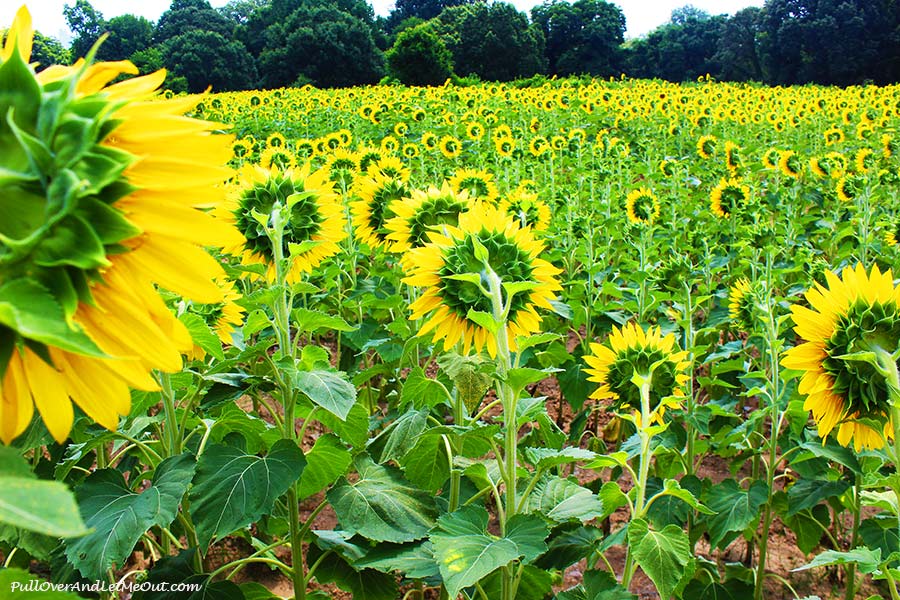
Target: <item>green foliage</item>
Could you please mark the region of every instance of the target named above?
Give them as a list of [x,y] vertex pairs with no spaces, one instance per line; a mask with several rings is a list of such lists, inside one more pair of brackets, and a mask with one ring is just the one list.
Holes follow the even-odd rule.
[[175,74],[184,77],[188,83],[188,91],[192,93],[200,92],[211,86],[217,90],[247,89],[257,84],[257,73],[252,57],[238,40],[229,40],[218,32],[199,29],[195,28],[167,39],[162,49],[166,66]]
[[578,0],[573,3],[563,0],[549,0],[531,9],[531,16],[534,23],[539,27],[546,41],[547,73],[564,76],[583,73],[600,76],[618,75],[621,70],[622,62],[620,46],[624,42],[625,18],[619,7],[603,0]]
[[441,40],[425,25],[402,30],[386,56],[389,74],[404,84],[421,86],[441,84],[452,75],[452,55]]

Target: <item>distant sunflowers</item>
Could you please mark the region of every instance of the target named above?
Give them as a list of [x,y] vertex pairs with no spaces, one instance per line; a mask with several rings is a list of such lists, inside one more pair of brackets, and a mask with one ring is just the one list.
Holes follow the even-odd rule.
[[428,244],[408,252],[409,275],[403,280],[408,285],[424,288],[422,295],[410,306],[413,319],[426,319],[418,335],[432,334],[434,341],[441,341],[446,350],[461,342],[464,352],[486,350],[493,357],[497,352],[496,338],[491,332],[469,318],[469,310],[492,313],[491,299],[484,293],[484,285],[469,278],[484,281],[485,267],[478,255],[477,246],[487,250],[487,263],[503,284],[532,283],[532,288],[504,300],[510,303],[507,330],[510,349],[514,350],[516,337],[529,335],[539,331],[541,320],[537,308],[550,308],[550,302],[561,287],[556,277],[561,271],[542,258],[543,244],[535,239],[530,229],[521,227],[500,209],[489,205],[479,204],[471,210],[460,215],[458,226],[447,226],[432,234]]
[[781,362],[786,367],[804,372],[798,389],[806,398],[803,409],[811,411],[821,437],[826,437],[837,427],[837,441],[846,447],[852,442],[857,451],[867,448],[881,448],[893,432],[890,416],[892,404],[898,400],[889,393],[889,381],[884,372],[885,361],[896,369],[896,354],[900,345],[900,289],[894,285],[891,270],[882,273],[875,265],[868,274],[860,264],[843,269],[840,277],[827,270],[825,274],[827,287],[818,283],[805,294],[811,308],[799,305],[791,307],[795,330],[803,342],[788,351]]
[[73,401],[95,422],[113,430],[130,409],[130,388],[158,390],[151,371],[178,372],[182,367],[182,355],[194,346],[189,333],[163,302],[156,285],[198,303],[220,303],[225,297],[216,280],[225,276],[219,264],[202,249],[240,243],[240,233],[197,207],[215,206],[223,196],[222,185],[231,175],[233,137],[211,134],[222,125],[182,116],[199,102],[196,97],[159,100],[156,94],[166,75],[163,71],[109,85],[117,77],[138,73],[130,62],[90,63],[80,60],[71,67],[51,66],[37,75],[29,64],[33,36],[30,15],[25,7],[19,10],[0,53],[0,136],[0,213],[7,215],[0,223],[0,304],[3,316],[0,323],[0,438],[7,444],[23,432],[30,422],[36,407],[53,439],[65,441],[74,421]]

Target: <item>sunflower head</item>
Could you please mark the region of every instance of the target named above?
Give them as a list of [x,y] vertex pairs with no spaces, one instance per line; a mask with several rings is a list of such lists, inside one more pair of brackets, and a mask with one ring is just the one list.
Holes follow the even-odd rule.
[[746,205],[750,196],[749,187],[745,185],[738,179],[725,179],[723,178],[712,191],[710,195],[711,208],[714,214],[722,218],[728,218],[737,210]]
[[632,191],[626,196],[626,211],[629,222],[633,224],[648,225],[652,224],[659,216],[660,212],[660,207],[658,199],[654,193],[648,188],[643,187]]
[[751,283],[747,278],[740,278],[729,290],[729,316],[736,327],[744,331],[752,331],[758,322],[760,314],[761,291],[758,283]]
[[848,174],[839,178],[835,185],[835,189],[838,199],[844,202],[850,202],[854,200],[865,190],[867,181],[865,177],[857,174]]
[[405,183],[409,182],[411,171],[398,157],[388,156],[379,159],[373,163],[370,163],[365,173],[370,177],[380,174],[392,178],[399,179]]
[[651,378],[650,411],[657,417],[661,416],[665,406],[675,404],[674,400],[684,395],[683,387],[689,378],[686,371],[689,365],[687,352],[678,350],[674,334],[662,335],[660,327],[651,327],[645,330],[632,321],[621,328],[615,327],[604,344],[591,343],[592,354],[583,357],[589,367],[586,371],[590,376],[587,380],[601,384],[590,396],[599,400],[610,400],[614,409],[618,411],[631,410],[641,411],[641,396],[639,387],[634,382],[635,375]]
[[856,153],[854,157],[854,165],[857,173],[862,174],[866,174],[871,172],[876,168],[877,164],[876,158],[874,152],[869,148],[861,148]]
[[495,203],[499,195],[499,192],[493,180],[493,174],[484,170],[462,169],[457,171],[453,177],[449,180],[451,187],[458,193],[465,191],[474,200],[479,200],[491,203]]
[[735,174],[742,166],[743,162],[740,153],[741,149],[737,144],[731,141],[726,141],[724,149],[726,167],[730,173]]
[[711,135],[703,135],[698,140],[696,146],[697,154],[704,159],[709,159],[715,154],[717,146],[717,139]]
[[794,179],[798,178],[802,172],[803,165],[799,156],[794,150],[786,150],[779,155],[778,167],[781,173],[785,176]]
[[397,253],[406,253],[413,248],[427,244],[429,234],[440,228],[457,225],[460,214],[470,210],[473,204],[466,192],[456,193],[445,181],[441,188],[430,187],[426,190],[413,190],[410,196],[392,204],[391,207],[395,215],[386,222],[387,239],[390,243],[390,251]]
[[329,174],[329,179],[339,186],[341,186],[345,189],[350,187],[359,171],[359,157],[355,152],[351,152],[343,148],[338,148],[329,154],[325,164]]
[[295,165],[295,155],[283,145],[274,145],[266,148],[260,155],[260,164],[263,168],[268,169],[272,168],[284,170],[293,168]]
[[766,169],[774,170],[778,168],[778,162],[780,158],[781,150],[770,146],[763,155],[761,162]]
[[453,136],[449,135],[445,135],[440,140],[438,146],[443,156],[449,159],[457,158],[461,154],[462,146],[460,140]]
[[363,176],[354,183],[353,194],[356,198],[351,204],[351,213],[355,235],[360,241],[369,245],[373,248],[388,247],[386,222],[395,216],[391,206],[396,201],[400,200],[408,195],[409,191],[403,180],[391,177],[379,172],[371,176]]
[[467,212],[460,214],[458,226],[445,226],[442,232],[431,234],[429,244],[408,251],[409,274],[403,281],[409,285],[425,288],[423,293],[411,306],[413,320],[430,316],[419,331],[420,336],[432,332],[434,340],[443,340],[443,348],[448,349],[461,341],[466,354],[473,348],[478,352],[485,348],[493,357],[497,352],[497,342],[493,334],[468,316],[473,311],[492,314],[491,298],[485,293],[488,268],[497,276],[507,292],[510,285],[532,284],[525,290],[503,298],[510,305],[506,327],[511,350],[515,349],[515,338],[539,332],[541,319],[536,308],[551,308],[550,301],[561,287],[556,278],[561,271],[540,257],[544,245],[535,239],[530,229],[522,227],[499,208],[480,203]]
[[844,133],[840,128],[836,127],[831,128],[827,129],[823,132],[823,135],[826,145],[833,145],[838,144],[844,141]]
[[534,231],[539,232],[544,231],[549,227],[551,215],[550,209],[544,202],[540,201],[536,193],[530,192],[520,186],[500,202],[499,207],[520,223],[520,227],[530,227]]
[[275,255],[269,229],[273,214],[279,213],[283,230],[281,234],[283,255],[291,261],[287,277],[289,283],[297,282],[302,274],[310,272],[324,260],[340,251],[338,244],[346,235],[342,205],[325,168],[312,172],[308,163],[303,168],[295,170],[264,169],[258,166],[244,166],[232,191],[229,206],[221,211],[244,235],[244,243],[225,248],[228,252],[241,256],[244,265],[260,264],[265,266],[267,278],[273,281],[276,274]]
[[788,351],[781,363],[786,367],[804,372],[798,388],[800,393],[807,396],[803,409],[811,411],[823,438],[838,426],[837,440],[846,447],[852,440],[856,449],[882,447],[885,439],[892,436],[890,417],[892,401],[889,390],[891,362],[896,372],[896,356],[900,343],[900,289],[894,286],[891,270],[882,273],[875,265],[868,274],[861,265],[843,269],[840,277],[830,271],[825,272],[827,287],[818,283],[805,294],[810,307],[795,305],[792,310],[795,331],[803,341]]
[[223,274],[221,266],[203,251],[203,246],[218,247],[241,240],[236,231],[197,208],[215,206],[232,171],[225,166],[232,157],[233,137],[210,135],[222,126],[183,116],[197,104],[197,98],[156,99],[165,72],[109,83],[120,76],[138,73],[130,62],[102,63],[80,60],[70,67],[50,66],[37,75],[29,62],[33,39],[30,15],[24,6],[17,14],[0,53],[0,149],[0,360],[0,439],[8,443],[25,429],[37,408],[54,440],[65,441],[74,419],[72,400],[96,422],[112,430],[130,407],[129,387],[157,390],[151,371],[178,372],[182,367],[181,353],[192,348],[191,336],[158,295],[157,286],[196,302],[220,302],[224,295],[215,280]]

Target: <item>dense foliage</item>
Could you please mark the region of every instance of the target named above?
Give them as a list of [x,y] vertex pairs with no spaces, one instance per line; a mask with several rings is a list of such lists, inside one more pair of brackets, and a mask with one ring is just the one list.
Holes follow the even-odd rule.
[[[688,82],[707,75],[721,80],[762,82],[781,85],[808,83],[847,85],[870,81],[881,84],[900,81],[900,3],[895,0],[767,0],[763,8],[749,7],[732,16],[708,14],[689,5],[674,11],[670,21],[641,38],[624,40],[626,25],[622,11],[608,0],[546,0],[527,15],[508,3],[467,0],[399,0],[388,18],[376,18],[366,0],[234,0],[216,10],[205,0],[175,0],[156,24],[129,14],[106,20],[87,0],[78,0],[63,11],[75,36],[70,49],[74,56],[84,55],[103,32],[110,35],[97,56],[106,60],[131,59],[141,66],[170,68],[169,88],[196,91],[211,85],[217,90],[284,87],[309,83],[323,88],[376,82],[386,74],[403,83],[441,82],[445,65],[440,48],[423,30],[399,40],[403,30],[424,24],[451,53],[454,75],[502,82],[538,75],[630,76]],[[207,74],[195,67],[213,51],[199,47],[203,39],[224,52]],[[402,46],[387,66],[385,52],[399,42]],[[176,58],[173,48],[194,54],[195,60]],[[421,75],[410,75],[422,67],[428,71]]]

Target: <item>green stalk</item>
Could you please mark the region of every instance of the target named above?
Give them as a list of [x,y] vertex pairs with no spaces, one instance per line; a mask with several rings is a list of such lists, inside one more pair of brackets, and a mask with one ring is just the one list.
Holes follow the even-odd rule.
[[166,445],[167,456],[174,456],[181,453],[181,439],[176,412],[176,404],[169,373],[158,372],[158,380],[160,384],[166,425],[165,429],[167,438]]
[[[635,484],[636,496],[632,518],[642,518],[646,507],[645,502],[646,489],[650,463],[652,459],[650,448],[651,437],[647,430],[650,426],[651,413],[650,408],[650,391],[652,383],[652,375],[635,375],[641,379],[640,387],[641,403],[641,422],[638,431],[640,439],[640,447],[638,480]],[[636,564],[630,546],[626,549],[626,558],[622,578],[622,586],[628,589],[636,570]]]
[[[861,476],[858,472],[855,476],[853,488],[853,505],[852,509],[853,515],[853,522],[848,550],[852,550],[856,546],[861,517],[860,488],[861,490]],[[856,563],[850,563],[846,568],[847,586],[845,592],[845,600],[853,600],[855,595],[856,581]]]

